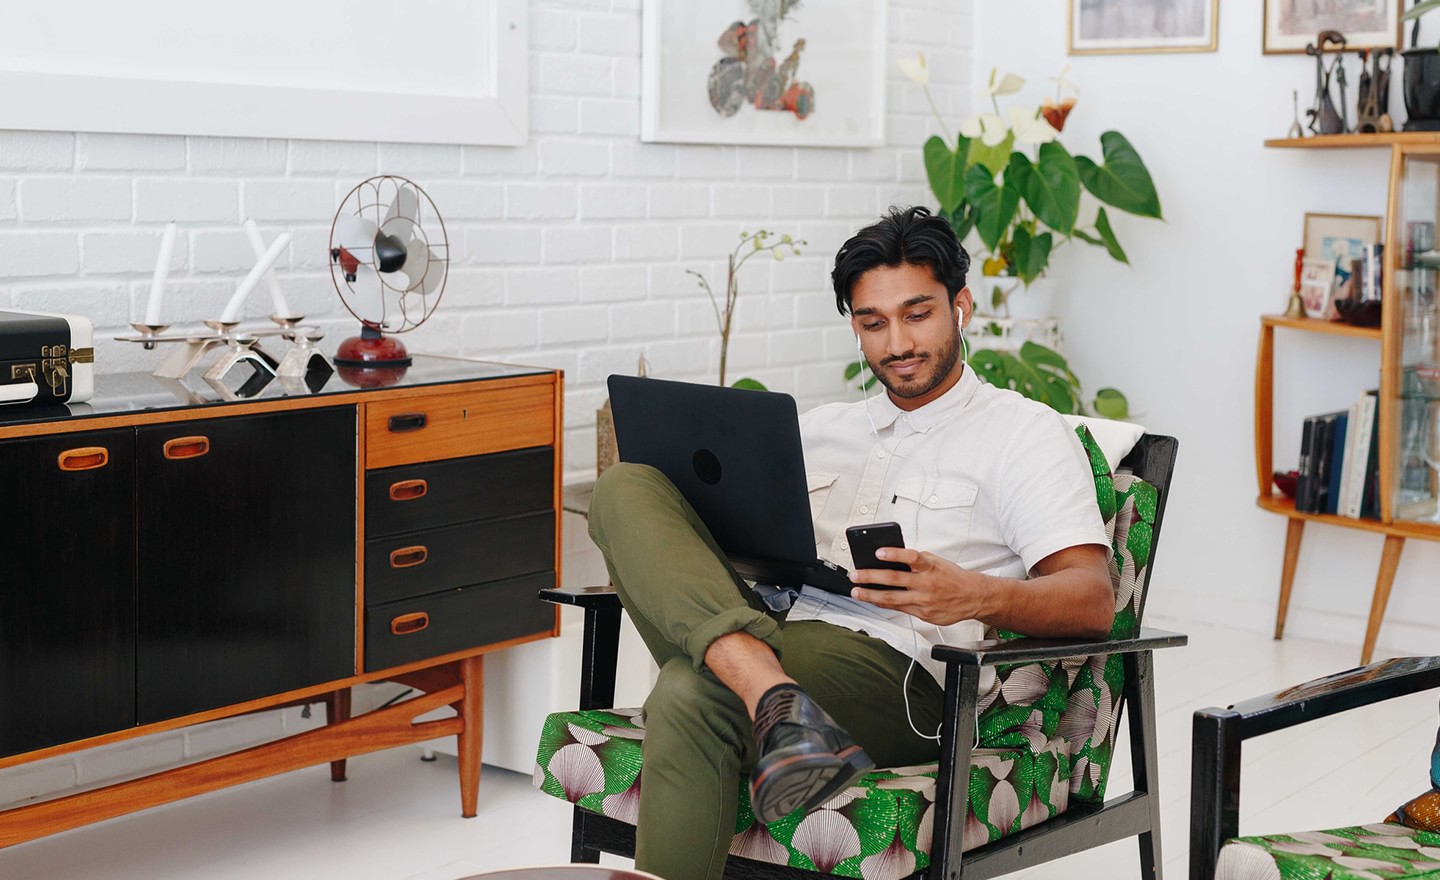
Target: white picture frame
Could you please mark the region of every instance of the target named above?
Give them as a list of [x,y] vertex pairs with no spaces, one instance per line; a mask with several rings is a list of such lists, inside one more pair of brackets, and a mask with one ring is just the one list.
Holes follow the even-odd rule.
[[[837,147],[871,147],[885,144],[887,28],[886,0],[828,0],[801,4],[779,17],[786,0],[759,0],[763,11],[757,14],[746,0],[643,0],[641,139],[648,142]],[[773,59],[777,78],[787,86],[781,95],[762,95],[762,101],[780,107],[761,110],[745,90],[744,65],[764,63],[761,58]],[[747,28],[750,22],[762,23],[746,40],[752,51],[774,50],[743,60],[719,44],[735,23]],[[792,76],[781,78],[799,40],[804,39]],[[809,87],[814,109],[801,119],[805,89]],[[735,108],[729,116],[716,108]]]
[[528,17],[526,0],[415,0],[399,6],[386,0],[250,0],[246,4],[196,3],[185,0],[148,0],[143,9],[95,0],[55,0],[7,8],[5,29],[0,30],[0,127],[15,129],[459,144],[520,145],[528,140]]
[[1345,36],[1347,50],[1400,48],[1402,39],[1401,6],[1405,0],[1343,0],[1318,12],[1318,4],[1307,4],[1309,0],[1264,0],[1262,54],[1304,54],[1307,44],[1313,44],[1321,31],[1338,30]]
[[1315,258],[1306,258],[1303,262],[1300,280],[1299,294],[1307,317],[1317,319],[1328,319],[1336,282],[1335,262],[1331,259]]
[[1067,55],[1101,55],[1186,52],[1212,52],[1218,49],[1218,28],[1219,0],[1067,0],[1068,13],[1067,34]]

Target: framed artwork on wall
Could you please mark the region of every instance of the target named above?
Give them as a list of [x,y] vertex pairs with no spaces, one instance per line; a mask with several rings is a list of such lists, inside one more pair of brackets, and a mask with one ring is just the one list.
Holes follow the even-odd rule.
[[1399,48],[1401,39],[1400,7],[1404,0],[1328,0],[1320,4],[1313,0],[1264,0],[1263,50],[1264,54],[1303,54],[1307,44],[1314,43],[1320,31],[1335,30],[1345,35],[1347,50],[1390,48]]
[[823,3],[802,3],[797,0],[644,0],[642,62],[642,140],[657,142],[852,147],[884,144],[886,80],[886,0],[827,0]]
[[1216,51],[1218,43],[1218,0],[1068,0],[1067,52],[1072,55]]
[[245,4],[151,0],[138,15],[135,7],[111,3],[31,3],[8,8],[5,27],[0,32],[0,90],[6,97],[0,127],[11,129],[459,144],[519,145],[528,139],[528,0],[433,0],[400,8],[391,0],[352,0],[339,15],[334,3],[297,3],[292,0],[251,0]]

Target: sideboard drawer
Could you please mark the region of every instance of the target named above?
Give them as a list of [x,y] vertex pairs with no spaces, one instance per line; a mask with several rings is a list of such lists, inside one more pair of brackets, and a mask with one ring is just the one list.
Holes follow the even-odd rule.
[[482,521],[366,541],[365,584],[367,606],[469,585],[555,569],[555,518],[552,510],[525,515]]
[[366,473],[365,506],[366,538],[373,538],[475,520],[504,516],[550,508],[554,502],[554,451],[551,446],[532,449],[394,467]]
[[488,644],[552,631],[555,620],[554,608],[538,598],[538,590],[555,586],[554,571],[547,571],[413,599],[372,606],[366,609],[365,667],[368,672]]
[[424,395],[366,404],[366,467],[371,469],[555,444],[555,385],[544,384]]

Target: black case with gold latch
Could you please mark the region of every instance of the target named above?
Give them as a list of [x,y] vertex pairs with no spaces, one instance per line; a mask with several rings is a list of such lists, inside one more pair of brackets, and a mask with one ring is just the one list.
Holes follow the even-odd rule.
[[29,312],[0,311],[0,405],[8,404],[80,402],[89,399],[93,392],[93,329],[88,319],[81,317]]

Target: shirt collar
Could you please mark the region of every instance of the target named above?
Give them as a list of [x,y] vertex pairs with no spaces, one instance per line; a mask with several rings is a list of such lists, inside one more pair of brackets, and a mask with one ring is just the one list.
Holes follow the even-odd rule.
[[972,369],[966,365],[957,383],[940,397],[913,411],[901,410],[891,399],[888,392],[879,396],[872,414],[877,428],[890,428],[902,415],[907,417],[910,427],[917,432],[924,432],[959,413],[970,403],[980,385],[980,381]]

